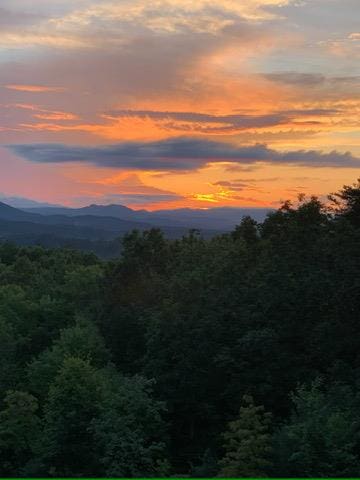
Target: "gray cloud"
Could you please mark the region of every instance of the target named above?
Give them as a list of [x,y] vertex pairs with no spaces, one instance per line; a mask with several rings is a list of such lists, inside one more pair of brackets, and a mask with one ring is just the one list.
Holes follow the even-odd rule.
[[283,115],[296,116],[332,116],[341,113],[342,111],[341,109],[329,108],[313,108],[311,109],[299,109],[287,110],[283,112],[282,111]]
[[218,186],[227,188],[231,190],[232,191],[241,191],[248,188],[250,185],[250,183],[239,182],[235,181],[228,181],[223,180],[213,183],[214,186]]
[[16,12],[0,7],[0,30],[10,30],[11,28],[31,25],[35,23],[44,18],[44,16],[39,14],[26,13],[19,11]]
[[307,86],[311,87],[325,85],[325,84],[334,86],[342,84],[351,84],[351,85],[360,83],[360,76],[328,76],[318,73],[287,72],[278,72],[272,73],[264,74],[264,77],[270,80],[270,81],[293,85]]
[[265,74],[264,76],[271,81],[285,83],[285,84],[304,85],[312,86],[324,84],[326,79],[325,75],[314,73],[288,72],[282,72],[280,73],[273,73]]
[[[150,118],[156,120],[164,120],[180,122],[189,122],[199,124],[222,124],[222,127],[208,127],[206,131],[230,130],[266,127],[278,125],[287,123],[290,119],[289,115],[281,113],[277,113],[265,115],[246,115],[242,114],[220,115],[215,115],[192,112],[153,111],[147,110],[119,110],[108,112],[106,115],[112,118],[124,118],[128,117],[143,118]],[[179,128],[184,129],[185,125],[181,124]],[[172,123],[171,125],[173,129],[176,125]]]
[[[236,23],[223,29],[220,34],[196,30],[188,31],[178,30],[160,33],[118,17],[113,22],[110,17],[104,24],[101,16],[94,16],[95,24],[61,26],[57,30],[56,24],[40,22],[38,28],[30,28],[16,36],[17,50],[12,50],[10,55],[0,56],[0,85],[17,84],[46,85],[59,85],[59,78],[66,94],[55,96],[49,92],[41,95],[43,105],[55,110],[73,111],[88,122],[98,122],[98,112],[110,109],[115,105],[125,107],[132,104],[135,98],[138,105],[152,98],[183,98],[198,100],[205,90],[209,96],[219,91],[222,80],[205,76],[205,72],[199,71],[199,64],[215,52],[220,52],[235,45],[242,49],[251,49],[254,43],[265,45],[272,34],[264,25],[250,24],[237,17]],[[32,96],[27,92],[10,91],[0,88],[0,103],[28,103]],[[26,32],[35,40],[33,49],[27,53],[31,39],[25,36]],[[49,2],[49,6],[43,9],[47,13],[55,2]],[[34,133],[31,140],[42,141]],[[43,38],[44,45],[35,44]],[[97,21],[102,24],[96,29]],[[155,9],[159,6],[148,6]]]
[[175,194],[161,194],[157,195],[145,194],[112,194],[104,196],[103,200],[107,203],[115,203],[130,204],[145,205],[151,203],[157,203],[173,201],[179,200],[184,198],[183,196]]
[[[167,128],[184,132],[215,133],[232,133],[239,132],[243,130],[254,129],[284,125],[293,122],[295,118],[318,116],[332,116],[341,112],[341,110],[335,109],[327,109],[316,108],[312,109],[299,109],[280,111],[275,112],[271,114],[261,115],[242,114],[216,115],[193,112],[159,111],[147,110],[117,110],[104,113],[103,117],[113,119],[132,118],[151,119],[157,121],[162,121],[162,128]],[[321,122],[308,121],[309,124],[316,124]]]
[[[134,174],[130,174],[124,178],[118,179],[113,179],[111,183],[117,190],[104,195],[102,201],[109,203],[117,203],[119,202],[127,204],[138,204],[140,205],[150,203],[158,203],[178,200],[184,198],[184,197],[171,191],[158,188],[150,185],[144,184],[138,176]],[[106,179],[104,184],[100,181],[96,182],[96,185],[107,185]]]
[[341,167],[358,168],[360,164],[360,159],[354,156],[350,152],[342,153],[335,151],[329,153],[313,150],[305,150],[282,152],[270,148],[263,144],[257,144],[250,146],[237,146],[233,144],[202,139],[181,137],[167,140],[148,142],[127,142],[106,146],[87,147],[58,144],[31,144],[11,145],[7,147],[17,155],[32,162],[41,163],[88,163],[96,166],[132,170],[177,171],[187,171],[194,170],[204,167],[210,163],[225,162],[243,164],[247,165],[260,163],[277,164],[291,164],[301,166],[324,167]]
[[245,179],[247,178],[242,178],[231,180],[220,180],[212,184],[214,186],[224,187],[232,191],[253,190],[260,191],[256,184],[261,183],[269,183],[278,181],[280,179],[277,177],[272,177],[270,178],[251,178]]
[[[30,78],[32,84],[57,82],[60,77],[63,84],[71,89],[99,94],[103,90],[102,96],[108,99],[114,92],[119,100],[119,91],[124,97],[138,91],[139,87],[147,92],[161,92],[165,87],[169,88],[175,83],[177,87],[181,87],[180,83],[197,61],[212,52],[236,43],[243,45],[250,44],[256,38],[264,39],[269,33],[265,31],[260,32],[255,28],[241,22],[234,29],[227,29],[220,35],[212,35],[206,32],[174,33],[166,36],[150,31],[137,30],[123,32],[117,27],[112,31],[106,28],[85,33],[80,38],[88,48],[58,49],[55,56],[41,52],[36,58],[36,62],[30,61],[3,64],[0,74],[0,83],[22,83]],[[10,71],[5,67],[9,65]]]

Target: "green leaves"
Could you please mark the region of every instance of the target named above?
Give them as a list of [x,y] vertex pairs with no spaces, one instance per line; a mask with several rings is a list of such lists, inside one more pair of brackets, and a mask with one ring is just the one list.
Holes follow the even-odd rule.
[[266,412],[262,406],[255,406],[251,396],[245,395],[243,398],[244,405],[240,409],[239,415],[237,419],[229,423],[228,431],[223,434],[225,455],[219,463],[221,470],[219,476],[226,477],[262,477],[267,476],[266,474],[271,464],[269,460],[271,451],[271,436],[270,432],[271,418],[271,414]]
[[65,360],[70,357],[73,357],[88,361],[92,365],[98,367],[103,367],[109,362],[110,354],[106,348],[103,339],[100,335],[95,325],[88,321],[82,319],[78,319],[75,325],[61,331],[60,336],[54,343],[52,347],[42,352],[39,357],[33,360],[28,367],[28,379],[30,389],[40,398],[45,398],[48,392],[51,383],[61,369]]
[[98,472],[94,441],[89,429],[89,425],[97,413],[102,391],[102,379],[98,372],[86,361],[79,358],[71,357],[65,359],[59,372],[50,386],[49,393],[44,406],[44,427],[39,454],[45,467],[46,475],[76,476],[80,474],[91,475]]
[[40,419],[38,416],[38,403],[35,397],[25,392],[17,391],[8,391],[4,400],[4,407],[0,414],[0,472],[1,476],[12,476],[23,475],[26,471],[26,467],[36,454],[35,449],[36,442],[39,437],[40,429]]
[[105,470],[106,476],[113,477],[131,477],[156,476],[160,474],[165,465],[165,429],[161,414],[165,411],[163,403],[151,399],[151,383],[140,376],[130,379],[114,377],[111,379],[111,388],[105,392],[105,397],[100,406],[99,414],[92,422],[91,428],[95,436],[100,462]]
[[291,476],[316,477],[341,477],[356,476],[360,466],[360,459],[358,455],[358,447],[360,439],[359,402],[359,396],[350,388],[340,384],[335,384],[328,388],[318,378],[310,387],[300,386],[292,396],[295,408],[288,422],[277,433],[275,437],[277,460],[279,472]]

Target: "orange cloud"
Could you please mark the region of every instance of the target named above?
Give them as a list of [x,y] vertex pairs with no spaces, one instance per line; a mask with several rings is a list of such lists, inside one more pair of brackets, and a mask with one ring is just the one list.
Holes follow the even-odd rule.
[[25,92],[36,93],[43,93],[54,92],[58,93],[60,92],[64,92],[66,89],[62,87],[55,87],[36,85],[30,85],[12,84],[8,84],[10,85],[5,85],[5,88],[12,90]]
[[198,201],[214,203],[218,203],[218,200],[217,200],[215,195],[213,194],[194,194],[192,197],[193,199]]
[[59,121],[66,120],[74,120],[78,119],[78,116],[70,113],[53,111],[55,112],[51,112],[34,114],[34,117],[37,118],[44,120],[55,120]]

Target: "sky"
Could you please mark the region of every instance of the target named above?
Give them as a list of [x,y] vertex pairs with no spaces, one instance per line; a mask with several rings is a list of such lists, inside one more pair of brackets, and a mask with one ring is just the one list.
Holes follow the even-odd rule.
[[325,195],[355,181],[360,172],[360,0],[68,0],[0,0],[0,194],[71,206],[117,203],[139,209],[234,207],[274,207],[286,199],[295,200],[299,193]]

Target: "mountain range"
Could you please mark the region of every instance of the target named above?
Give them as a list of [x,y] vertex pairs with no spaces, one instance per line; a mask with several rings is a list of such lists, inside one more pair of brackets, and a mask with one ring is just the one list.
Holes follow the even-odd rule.
[[155,227],[161,228],[165,235],[169,238],[178,238],[186,234],[191,229],[198,229],[204,237],[210,237],[233,229],[241,220],[242,216],[249,215],[261,222],[270,210],[263,208],[232,208],[224,207],[208,209],[181,209],[156,211],[136,210],[120,205],[92,205],[80,208],[69,208],[61,206],[45,206],[32,201],[35,206],[20,209],[0,201],[0,241],[10,240],[22,244],[43,244],[47,246],[62,246],[66,244],[79,246],[89,250],[97,250],[91,247],[95,244],[102,243],[102,249],[106,251],[105,242],[114,242],[117,238],[134,229],[142,231]]
[[52,207],[43,207],[27,208],[23,210],[29,213],[33,213],[49,216],[59,215],[63,216],[72,217],[92,216],[99,217],[110,217],[133,222],[148,223],[155,226],[162,227],[179,227],[227,231],[232,229],[240,222],[242,217],[248,215],[252,216],[255,220],[262,221],[270,210],[267,208],[240,208],[220,207],[208,209],[197,209],[183,208],[179,209],[150,211],[144,210],[134,210],[125,206],[119,205],[93,205],[80,208]]

